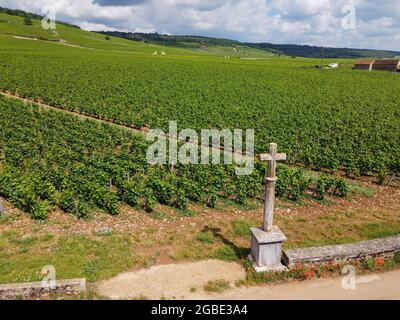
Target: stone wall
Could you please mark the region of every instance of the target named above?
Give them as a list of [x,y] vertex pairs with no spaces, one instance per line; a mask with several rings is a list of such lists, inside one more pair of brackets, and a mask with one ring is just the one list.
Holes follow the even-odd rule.
[[349,244],[305,248],[288,250],[283,253],[282,261],[286,266],[291,267],[298,263],[318,263],[339,260],[359,259],[371,256],[375,256],[388,254],[398,252],[400,251],[400,235],[390,237]]
[[77,295],[86,290],[86,279],[73,279],[71,280],[60,280],[56,281],[56,286],[52,289],[43,287],[41,282],[36,282],[13,284],[8,284],[0,285],[0,300],[11,300],[20,298],[31,299],[35,299],[47,294],[48,295],[54,294],[61,295]]

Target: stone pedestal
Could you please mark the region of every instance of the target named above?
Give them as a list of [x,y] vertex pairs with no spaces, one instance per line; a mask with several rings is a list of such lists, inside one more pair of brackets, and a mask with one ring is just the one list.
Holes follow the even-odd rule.
[[266,232],[259,228],[251,228],[251,254],[249,257],[253,264],[254,269],[258,272],[277,271],[285,271],[288,269],[281,263],[282,257],[282,243],[288,239],[277,226],[273,226],[272,230],[270,232]]

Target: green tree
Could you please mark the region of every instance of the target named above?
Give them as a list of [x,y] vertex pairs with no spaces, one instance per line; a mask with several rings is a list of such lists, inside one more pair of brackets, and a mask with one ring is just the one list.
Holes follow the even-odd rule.
[[33,23],[31,19],[27,16],[25,16],[24,19],[24,24],[27,25],[33,25]]

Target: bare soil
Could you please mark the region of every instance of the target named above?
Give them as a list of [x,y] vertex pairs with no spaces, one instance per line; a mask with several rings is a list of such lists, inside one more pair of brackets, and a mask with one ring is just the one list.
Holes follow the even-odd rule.
[[215,260],[207,260],[198,262],[183,264],[175,264],[156,266],[135,272],[131,272],[123,273],[114,278],[96,284],[96,290],[99,295],[114,299],[130,299],[134,298],[139,299],[181,299],[195,296],[197,291],[203,291],[204,286],[210,281],[224,280],[228,283],[234,283],[239,280],[244,280],[246,276],[244,268],[238,264]]
[[372,274],[359,276],[356,276],[356,285],[354,289],[346,289],[342,285],[342,281],[348,284],[347,280],[342,277],[327,279],[317,279],[309,281],[295,282],[265,286],[234,288],[221,293],[211,293],[201,292],[197,295],[187,296],[191,299],[235,300],[400,300],[400,271],[392,271],[394,272]]

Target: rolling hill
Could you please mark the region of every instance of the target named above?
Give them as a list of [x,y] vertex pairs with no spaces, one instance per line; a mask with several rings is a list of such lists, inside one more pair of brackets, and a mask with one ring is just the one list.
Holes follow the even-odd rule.
[[[119,38],[110,36],[106,36],[96,33],[83,30],[76,26],[66,23],[57,21],[56,30],[46,30],[42,28],[41,21],[41,17],[37,15],[29,13],[24,13],[23,11],[0,8],[0,35],[4,37],[11,37],[19,39],[24,39],[37,40],[65,46],[76,47],[87,49],[128,52],[133,53],[146,54],[150,54],[155,51],[159,51],[166,50],[168,54],[185,55],[193,55],[192,51],[179,48],[174,48],[155,45],[142,42],[134,42]],[[28,25],[25,20],[27,16],[30,21]]]
[[[210,45],[206,47],[196,41],[196,39],[182,39],[185,41],[165,41],[156,37],[151,41],[146,40],[143,36],[126,37],[121,33],[105,32],[107,33],[98,33],[82,30],[77,26],[62,22],[57,21],[57,25],[56,30],[46,30],[41,27],[41,15],[29,13],[23,11],[0,8],[0,35],[8,35],[12,36],[52,42],[72,46],[101,50],[107,50],[140,53],[151,54],[155,52],[159,54],[164,51],[169,55],[209,55],[256,58],[268,58],[273,55],[269,52],[264,50],[241,45],[237,41],[205,38]],[[29,17],[29,24],[24,20]],[[237,44],[234,49],[233,44]]]
[[204,54],[219,55],[244,58],[268,58],[276,55],[280,55],[281,53],[274,50],[267,50],[263,48],[258,48],[249,46],[238,41],[227,39],[216,38],[197,36],[183,36],[163,35],[156,33],[130,33],[114,31],[103,31],[98,33],[100,34],[117,37],[133,41],[165,46],[188,49],[195,52]]
[[242,57],[249,56],[261,56],[266,53],[271,56],[276,55],[280,56],[282,55],[315,58],[319,58],[323,55],[326,58],[362,58],[366,57],[389,58],[400,56],[400,52],[393,51],[361,49],[341,48],[335,48],[290,44],[253,43],[245,43],[233,40],[196,36],[187,36],[165,35],[154,33],[147,34],[143,33],[131,33],[111,31],[103,31],[102,34],[118,37],[130,40],[139,41],[172,47],[177,47],[186,48],[199,51],[207,51],[218,54],[222,47],[223,49],[222,54],[231,53]]
[[303,57],[316,58],[320,58],[322,55],[326,58],[362,58],[366,57],[387,58],[392,58],[398,56],[400,56],[400,52],[393,51],[377,50],[362,49],[342,48],[337,48],[323,47],[302,45],[282,44],[260,43],[246,43],[246,45],[250,47],[269,51],[272,50],[286,55]]

